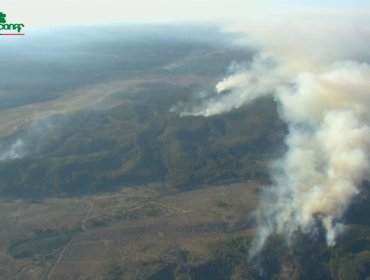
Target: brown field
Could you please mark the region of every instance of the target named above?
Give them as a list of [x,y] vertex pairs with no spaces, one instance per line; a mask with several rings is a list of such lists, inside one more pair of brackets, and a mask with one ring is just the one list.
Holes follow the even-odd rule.
[[[105,279],[106,273],[118,267],[124,270],[125,279],[145,279],[145,275],[155,272],[161,265],[183,257],[185,252],[188,263],[196,265],[206,261],[210,254],[209,249],[213,242],[234,236],[248,234],[253,230],[248,227],[248,216],[256,206],[256,191],[259,185],[256,181],[240,184],[206,187],[190,192],[160,195],[160,186],[156,185],[125,189],[120,192],[76,198],[56,198],[32,202],[6,200],[0,202],[1,219],[0,238],[0,271],[1,279],[71,279]],[[80,228],[73,236],[70,242],[52,252],[46,257],[13,258],[8,251],[9,245],[15,241],[29,237],[34,229],[50,229],[65,230]]]
[[6,110],[0,111],[0,136],[4,137],[12,134],[23,128],[27,127],[38,120],[60,114],[65,114],[81,110],[87,108],[98,109],[106,109],[120,104],[123,100],[112,100],[108,98],[112,95],[121,92],[134,92],[140,90],[140,86],[144,83],[158,83],[162,82],[184,86],[188,86],[194,84],[215,84],[215,78],[202,77],[190,75],[178,76],[175,77],[163,75],[152,76],[128,79],[126,80],[115,80],[93,85],[85,86],[65,93],[60,97],[49,101],[21,106]]

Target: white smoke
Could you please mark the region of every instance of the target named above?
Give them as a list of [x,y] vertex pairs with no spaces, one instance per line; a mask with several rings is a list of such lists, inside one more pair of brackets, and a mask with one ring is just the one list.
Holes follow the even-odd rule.
[[234,65],[232,66],[230,71],[234,73],[224,79],[215,86],[215,90],[217,94],[212,97],[206,99],[206,102],[189,108],[184,108],[183,104],[179,104],[171,108],[171,112],[177,112],[182,116],[186,116],[190,115],[197,116],[210,116],[227,112],[238,108],[260,96],[272,94],[277,86],[283,83],[284,79],[281,71],[276,66],[276,62],[272,57],[265,54],[258,54],[253,60],[249,67]]
[[267,237],[273,233],[280,233],[290,238],[295,231],[311,232],[319,220],[326,230],[327,245],[331,246],[335,244],[336,235],[343,229],[340,219],[352,200],[359,192],[358,186],[366,177],[369,167],[370,127],[369,128],[370,114],[368,109],[370,105],[370,66],[353,62],[346,62],[335,66],[327,72],[319,74],[311,74],[305,73],[298,76],[294,87],[287,87],[276,92],[276,96],[280,103],[282,116],[289,126],[289,133],[286,139],[288,150],[273,174],[274,185],[263,194],[258,213],[258,221],[259,227],[254,251],[261,249]]
[[23,158],[27,156],[39,154],[45,148],[44,145],[52,132],[55,130],[56,125],[62,122],[63,120],[49,117],[34,122],[27,128],[23,131],[17,133],[17,135],[11,143],[9,140],[0,141],[0,163],[5,161]]
[[23,157],[26,153],[24,142],[20,139],[17,139],[8,149],[4,149],[4,151],[0,151],[0,162],[19,158]]
[[216,95],[199,105],[192,107],[175,107],[172,111],[178,111],[183,115],[196,115],[209,116],[228,112],[250,102],[261,96],[272,95],[277,102],[280,116],[287,124],[289,132],[285,140],[288,152],[282,158],[273,162],[271,172],[272,186],[265,188],[260,198],[260,205],[256,212],[258,227],[251,254],[255,255],[262,249],[268,237],[275,233],[285,236],[289,244],[296,232],[311,234],[316,233],[318,224],[325,229],[328,246],[334,245],[337,235],[346,228],[341,222],[341,218],[353,199],[359,192],[359,186],[369,173],[370,121],[370,66],[362,61],[370,61],[370,53],[368,47],[368,40],[370,33],[368,14],[334,13],[327,11],[320,13],[300,13],[294,14],[278,10],[250,18],[245,22],[229,24],[225,30],[241,32],[248,34],[245,38],[248,44],[258,44],[265,54],[256,57],[249,67],[235,72],[216,85]]
[[325,71],[317,73],[304,72],[297,75],[291,75],[280,66],[265,62],[272,59],[265,56],[256,58],[249,69],[226,78],[216,85],[217,92],[230,91],[223,96],[209,100],[201,106],[182,114],[209,116],[227,112],[268,94],[273,95],[279,107],[279,113],[288,126],[289,132],[285,141],[288,149],[284,157],[273,163],[272,177],[273,185],[264,190],[257,213],[258,228],[251,255],[258,253],[263,247],[267,238],[274,233],[282,234],[289,241],[295,232],[312,233],[320,223],[326,231],[327,245],[334,245],[337,234],[345,228],[340,221],[343,214],[359,191],[358,187],[366,177],[370,165],[369,158],[370,136],[370,68],[368,64],[351,61],[335,64]]

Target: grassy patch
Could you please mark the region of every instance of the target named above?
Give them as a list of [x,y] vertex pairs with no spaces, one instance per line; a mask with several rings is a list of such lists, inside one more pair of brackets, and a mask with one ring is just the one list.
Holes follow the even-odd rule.
[[35,257],[40,258],[44,258],[51,254],[51,253],[67,244],[78,230],[63,230],[65,231],[57,230],[36,230],[29,238],[17,240],[12,243],[8,248],[8,252],[13,258],[20,259]]

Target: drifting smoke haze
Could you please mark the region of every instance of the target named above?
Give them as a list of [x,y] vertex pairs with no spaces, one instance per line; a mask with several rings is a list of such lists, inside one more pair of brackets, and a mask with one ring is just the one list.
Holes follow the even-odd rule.
[[31,155],[37,155],[40,151],[40,150],[44,149],[43,144],[48,139],[55,128],[62,121],[50,118],[45,118],[32,123],[29,127],[19,134],[20,135],[10,142],[8,141],[2,140],[3,143],[0,142],[0,163],[5,162],[9,160],[19,159]]
[[239,108],[246,103],[251,101],[258,97],[271,94],[278,85],[284,82],[282,76],[276,72],[276,62],[270,57],[264,54],[261,54],[256,56],[250,64],[251,65],[237,64],[230,65],[229,72],[234,73],[227,77],[217,84],[215,89],[218,95],[214,96],[207,96],[206,102],[203,103],[195,107],[193,106],[187,107],[183,104],[179,104],[170,110],[174,112],[179,112],[181,116],[186,116],[190,115],[199,116],[206,116],[206,117],[231,111],[231,110]]
[[319,74],[302,74],[298,76],[293,87],[285,87],[277,90],[276,97],[280,105],[281,116],[289,126],[289,133],[285,140],[288,150],[283,159],[274,163],[275,167],[272,174],[274,184],[264,192],[261,198],[261,204],[257,212],[257,217],[259,228],[254,250],[258,252],[263,246],[267,237],[273,233],[283,234],[290,240],[293,234],[298,231],[309,233],[315,230],[319,221],[326,230],[327,245],[331,246],[335,244],[335,238],[339,232],[343,230],[340,219],[352,200],[359,192],[358,187],[367,176],[369,169],[369,159],[370,129],[368,125],[370,115],[367,109],[369,105],[370,71],[369,65],[348,62],[336,66],[327,72]]
[[[251,252],[252,257],[258,255],[270,235],[279,234],[285,237],[288,244],[292,244],[295,233],[314,234],[320,226],[325,229],[328,246],[334,246],[337,235],[346,228],[341,222],[344,213],[359,192],[361,183],[368,178],[369,168],[370,126],[370,67],[368,63],[370,56],[366,42],[370,35],[369,24],[364,26],[364,21],[358,20],[348,21],[350,17],[341,18],[337,17],[327,27],[322,19],[311,20],[309,25],[294,24],[294,20],[288,24],[282,19],[275,25],[264,26],[257,23],[244,29],[239,27],[230,30],[244,31],[248,34],[247,43],[256,42],[264,49],[248,66],[232,67],[234,72],[215,85],[215,94],[200,104],[192,106],[180,104],[171,108],[182,115],[209,116],[225,113],[238,108],[262,96],[271,95],[276,101],[280,116],[287,124],[289,132],[285,140],[287,151],[281,159],[273,160],[271,164],[271,177],[272,185],[264,189],[260,198],[260,205],[256,212],[258,228]],[[293,26],[291,32],[286,31],[287,26]]]
[[0,152],[0,162],[1,162],[14,159],[21,158],[25,155],[25,146],[22,140],[21,139],[17,139],[13,144],[11,144],[9,148],[3,148]]

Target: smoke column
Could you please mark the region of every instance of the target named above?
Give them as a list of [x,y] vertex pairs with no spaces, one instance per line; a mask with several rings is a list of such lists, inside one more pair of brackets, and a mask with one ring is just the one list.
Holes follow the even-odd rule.
[[[285,140],[287,151],[282,158],[272,163],[271,177],[273,184],[265,189],[260,198],[260,205],[256,212],[258,228],[251,252],[252,258],[262,249],[268,237],[276,233],[285,236],[288,244],[295,232],[313,233],[319,224],[325,229],[328,247],[334,245],[337,235],[345,228],[340,219],[353,199],[359,192],[359,186],[369,172],[370,122],[370,68],[369,64],[352,61],[346,61],[326,66],[321,65],[314,71],[297,70],[296,65],[290,66],[283,63],[275,57],[263,54],[257,56],[247,68],[241,69],[218,83],[215,88],[216,95],[197,107],[182,108],[180,114],[187,115],[210,116],[228,112],[252,101],[261,96],[271,95],[276,100],[281,118],[286,122],[289,132]],[[180,107],[173,107],[172,111],[180,111]]]
[[258,230],[253,249],[252,255],[259,252],[269,235],[276,233],[286,236],[289,241],[294,233],[298,231],[305,233],[311,233],[320,222],[325,229],[327,243],[330,247],[335,244],[335,239],[338,233],[343,230],[343,226],[340,222],[341,217],[359,191],[358,187],[365,178],[369,168],[370,129],[368,124],[370,119],[369,107],[370,103],[370,65],[353,62],[345,62],[334,66],[321,74],[303,73],[296,78],[293,86],[280,88],[274,93],[280,106],[281,116],[289,126],[289,133],[286,138],[287,152],[283,158],[275,162],[272,174],[274,184],[262,193],[261,204],[257,211]]

